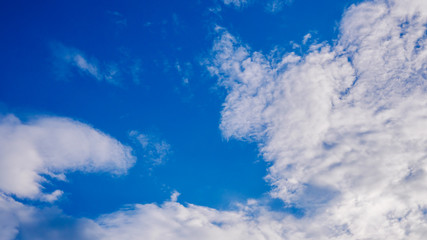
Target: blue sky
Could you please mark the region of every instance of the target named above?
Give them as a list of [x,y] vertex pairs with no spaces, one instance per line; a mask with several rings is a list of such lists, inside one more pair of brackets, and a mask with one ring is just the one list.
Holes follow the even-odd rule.
[[178,1],[48,1],[37,3],[18,1],[4,3],[0,15],[0,217],[0,239],[340,239],[422,239],[427,225],[426,155],[427,79],[427,4],[422,0],[323,1],[305,0],[224,0],[179,2]]

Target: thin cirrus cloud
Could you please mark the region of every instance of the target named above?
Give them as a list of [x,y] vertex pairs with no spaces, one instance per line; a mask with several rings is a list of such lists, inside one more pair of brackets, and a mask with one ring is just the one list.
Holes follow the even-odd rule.
[[[281,11],[285,5],[289,5],[294,1],[292,0],[270,0],[264,2],[264,7],[265,11],[272,13],[275,13]],[[246,7],[254,3],[256,1],[254,0],[223,0],[224,5],[232,6],[239,9]]]
[[61,189],[50,193],[43,192],[42,184],[47,181],[46,177],[54,178],[60,180],[65,180],[64,172],[74,171],[91,172],[105,171],[114,174],[123,174],[135,163],[135,158],[131,153],[131,149],[105,134],[85,124],[67,118],[51,117],[41,117],[24,123],[13,115],[8,115],[0,119],[0,191],[4,194],[10,194],[18,197],[51,202],[56,200],[61,194]]
[[164,140],[159,139],[159,138],[152,135],[146,134],[141,133],[135,130],[134,130],[129,133],[130,137],[135,140],[139,144],[142,149],[143,155],[144,160],[148,162],[151,166],[161,165],[165,163],[169,157],[172,151],[171,149],[171,145]]
[[58,42],[54,42],[50,44],[52,53],[55,59],[53,63],[55,72],[58,77],[67,79],[72,76],[73,72],[77,72],[79,75],[96,79],[98,81],[104,81],[111,84],[116,85],[120,84],[122,72],[119,68],[118,64],[114,63],[108,63],[100,62],[96,57],[90,57],[86,54],[80,50],[72,47],[66,46],[63,44]]
[[248,4],[248,0],[223,0],[224,4],[227,5],[233,5],[233,6],[238,8],[243,7]]

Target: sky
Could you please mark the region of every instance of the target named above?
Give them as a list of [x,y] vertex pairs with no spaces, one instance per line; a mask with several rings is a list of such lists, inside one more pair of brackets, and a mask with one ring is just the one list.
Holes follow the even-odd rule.
[[423,0],[299,0],[115,1],[45,1],[37,3],[19,0],[4,2],[0,12],[0,235],[0,240],[55,239],[191,240],[202,239],[244,240],[321,239],[423,239],[427,232],[427,2]]

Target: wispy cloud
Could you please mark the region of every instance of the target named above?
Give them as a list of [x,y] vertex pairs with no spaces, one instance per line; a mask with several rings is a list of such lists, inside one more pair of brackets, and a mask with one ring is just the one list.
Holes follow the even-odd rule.
[[286,5],[290,5],[293,1],[294,0],[270,0],[269,2],[268,0],[265,6],[265,9],[267,12],[276,13],[281,11]]
[[172,151],[171,150],[171,145],[165,141],[161,140],[157,137],[150,135],[140,133],[134,130],[129,133],[130,137],[134,138],[138,142],[142,148],[145,160],[148,160],[149,163],[154,166],[164,164],[167,160]]
[[99,81],[105,81],[112,84],[118,85],[120,82],[120,77],[121,73],[116,63],[107,63],[99,61],[96,57],[89,57],[88,55],[77,49],[72,47],[68,47],[58,42],[51,43],[51,50],[55,58],[53,64],[55,68],[55,72],[59,77],[66,78],[70,77],[72,75],[73,71],[77,71],[81,76],[85,76],[89,77],[94,78]]
[[249,1],[247,0],[223,0],[224,4],[227,5],[232,5],[238,8],[239,8],[243,7],[247,5]]
[[127,20],[125,16],[119,12],[115,11],[107,11],[107,15],[108,14],[111,16],[111,20],[118,26],[122,28],[128,27],[127,26]]
[[175,67],[179,75],[181,76],[183,85],[188,85],[192,76],[192,71],[193,67],[191,63],[190,62],[180,63],[178,60],[175,65]]
[[[259,1],[264,4],[264,8],[266,12],[275,13],[280,12],[283,8],[285,6],[290,4],[294,1],[292,0],[270,0],[265,2]],[[241,9],[257,2],[256,0],[222,0],[225,5],[232,6],[238,9]]]

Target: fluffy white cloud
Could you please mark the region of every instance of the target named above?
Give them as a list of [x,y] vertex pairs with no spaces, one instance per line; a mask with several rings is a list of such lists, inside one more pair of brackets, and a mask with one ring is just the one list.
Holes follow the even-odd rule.
[[99,226],[98,231],[99,238],[104,240],[113,239],[128,239],[130,240],[143,238],[153,240],[169,239],[180,240],[205,239],[244,240],[282,239],[278,234],[283,226],[276,223],[271,219],[263,222],[263,218],[255,218],[245,215],[245,211],[232,211],[226,212],[204,207],[192,205],[184,206],[178,203],[172,201],[164,203],[160,206],[152,204],[140,205],[136,205],[131,209],[124,210],[108,215],[102,216],[97,222]]
[[47,176],[61,180],[65,180],[65,173],[69,171],[82,171],[86,172],[105,171],[115,174],[123,174],[134,164],[135,160],[131,153],[131,149],[103,133],[85,124],[65,118],[53,117],[41,117],[24,123],[11,114],[0,119],[0,191],[7,194],[12,194],[19,197],[49,201],[53,201],[62,193],[59,189],[51,193],[44,193],[42,185]]
[[55,240],[59,239],[66,240],[81,239],[83,240],[96,239],[97,235],[93,233],[99,226],[91,220],[82,218],[83,219],[75,219],[65,215],[61,211],[55,207],[47,207],[41,209],[23,204],[16,201],[12,198],[0,193],[0,239],[5,240],[10,240],[14,239],[27,240],[41,239],[46,240]]
[[[318,226],[321,231],[317,233],[317,239],[334,237],[349,239],[371,238],[384,239],[391,235],[393,239],[419,239],[427,233],[427,190],[426,186],[427,156],[427,51],[426,47],[427,2],[419,0],[403,1],[369,1],[349,8],[344,15],[340,28],[340,37],[334,46],[323,44],[311,46],[310,52],[302,57],[290,53],[279,59],[251,51],[225,31],[214,47],[216,57],[210,70],[220,78],[220,83],[229,90],[222,114],[221,128],[225,136],[258,141],[265,159],[272,162],[267,178],[274,187],[271,195],[307,210],[306,224]],[[301,229],[289,236],[294,238],[300,230],[309,235],[311,229]]]

